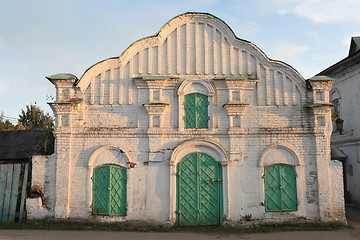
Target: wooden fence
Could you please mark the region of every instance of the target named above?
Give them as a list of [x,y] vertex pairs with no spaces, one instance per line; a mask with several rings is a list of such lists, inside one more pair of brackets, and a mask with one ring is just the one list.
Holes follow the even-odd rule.
[[24,214],[24,210],[27,181],[29,168],[29,163],[24,164],[0,164],[0,222],[14,222],[16,218],[22,221]]

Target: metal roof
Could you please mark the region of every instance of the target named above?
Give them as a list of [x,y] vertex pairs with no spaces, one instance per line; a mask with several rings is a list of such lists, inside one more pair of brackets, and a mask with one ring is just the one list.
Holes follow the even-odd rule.
[[57,73],[59,74],[55,74],[48,76],[45,77],[54,84],[54,81],[59,80],[74,80],[74,83],[78,82],[78,78],[74,75],[69,73]]
[[324,75],[316,75],[318,76],[314,76],[308,79],[308,80],[317,81],[334,81],[337,79]]
[[349,54],[349,56],[353,54],[358,51],[359,51],[360,47],[360,37],[352,37],[350,45]]

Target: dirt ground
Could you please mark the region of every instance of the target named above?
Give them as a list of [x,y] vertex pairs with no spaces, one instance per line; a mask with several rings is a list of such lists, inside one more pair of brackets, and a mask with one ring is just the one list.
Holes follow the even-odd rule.
[[65,231],[43,230],[0,230],[0,240],[58,240],[62,239],[71,240],[81,240],[110,239],[123,240],[121,239],[132,240],[142,239],[157,240],[167,239],[176,240],[192,239],[201,240],[224,239],[230,240],[233,239],[275,240],[309,240],[313,239],[320,240],[356,240],[354,239],[360,240],[360,209],[356,208],[347,208],[347,217],[349,224],[354,227],[354,230],[350,229],[346,229],[338,231],[309,231],[287,232],[261,233],[243,234],[245,233],[204,233],[168,232],[164,233],[158,232],[118,232],[96,231]]

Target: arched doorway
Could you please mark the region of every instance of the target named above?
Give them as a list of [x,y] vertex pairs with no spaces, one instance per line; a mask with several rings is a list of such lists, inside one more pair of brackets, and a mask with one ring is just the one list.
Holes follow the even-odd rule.
[[127,189],[131,186],[127,183],[131,183],[131,171],[129,165],[131,160],[127,152],[118,146],[106,145],[108,146],[102,146],[96,149],[91,155],[88,164],[87,185],[87,199],[89,203],[89,215],[98,216],[96,215],[109,216],[126,216],[128,210],[132,208],[131,194]]
[[179,225],[217,225],[221,223],[222,215],[222,177],[221,164],[215,160],[212,156],[202,152],[193,152],[186,155],[177,165],[177,214],[176,223]]

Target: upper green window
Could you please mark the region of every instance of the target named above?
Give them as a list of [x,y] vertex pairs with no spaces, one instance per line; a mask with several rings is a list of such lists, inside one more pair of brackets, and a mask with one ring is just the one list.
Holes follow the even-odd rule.
[[92,210],[92,214],[99,215],[108,215],[117,216],[126,215],[126,169],[113,165],[102,165],[94,169],[92,178],[93,182],[93,193]]
[[193,93],[185,96],[184,107],[185,105],[185,128],[208,128],[208,98],[206,95],[198,93]]
[[297,211],[296,177],[295,170],[293,166],[282,164],[278,164],[274,165],[266,166],[264,174],[265,192],[265,211],[269,212],[292,211]]

